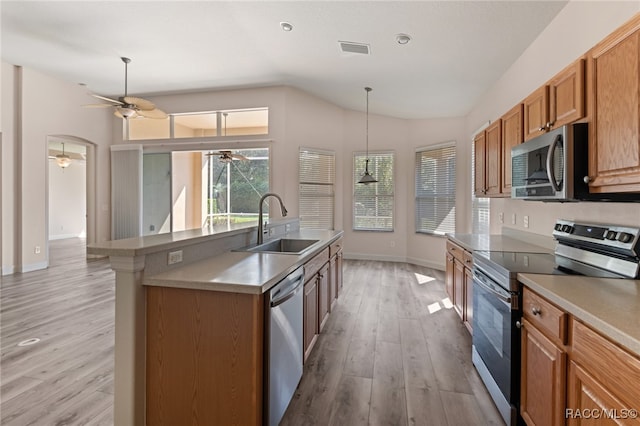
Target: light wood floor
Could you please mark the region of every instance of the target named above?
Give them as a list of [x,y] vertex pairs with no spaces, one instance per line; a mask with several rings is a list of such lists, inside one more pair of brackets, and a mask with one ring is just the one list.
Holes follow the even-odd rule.
[[[470,336],[452,309],[446,309],[443,272],[406,264],[368,261],[344,261],[345,288],[306,365],[303,378],[283,421],[282,425],[498,425],[504,424],[470,361]],[[2,277],[0,292],[1,372],[0,424],[5,425],[113,425],[113,373],[114,275],[107,260],[85,261],[83,240],[55,240],[51,246],[51,267],[47,270]],[[32,337],[41,338],[40,343],[18,348],[17,343]]]

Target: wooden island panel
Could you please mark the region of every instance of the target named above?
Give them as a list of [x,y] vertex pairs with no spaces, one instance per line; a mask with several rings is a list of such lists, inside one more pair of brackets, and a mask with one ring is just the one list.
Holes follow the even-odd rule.
[[182,425],[186,424],[213,425],[258,425],[262,424],[263,382],[263,332],[264,296],[235,293],[159,287],[147,287],[147,340],[146,425]]

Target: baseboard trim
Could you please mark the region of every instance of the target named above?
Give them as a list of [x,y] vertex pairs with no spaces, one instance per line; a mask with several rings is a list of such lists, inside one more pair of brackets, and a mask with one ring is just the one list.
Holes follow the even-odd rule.
[[16,270],[15,266],[11,265],[9,266],[2,266],[1,271],[1,276],[10,275],[15,274]]
[[25,273],[40,270],[45,269],[49,266],[47,261],[42,261],[44,262],[40,262],[24,265],[20,268],[20,273]]
[[358,253],[344,253],[343,258],[353,260],[371,260],[382,261],[395,262],[399,262],[403,263],[407,261],[406,257],[391,256],[385,255],[366,254]]
[[416,258],[411,257],[407,258],[407,263],[409,263],[425,267],[442,271],[446,271],[446,264],[444,263],[437,263],[432,261]]

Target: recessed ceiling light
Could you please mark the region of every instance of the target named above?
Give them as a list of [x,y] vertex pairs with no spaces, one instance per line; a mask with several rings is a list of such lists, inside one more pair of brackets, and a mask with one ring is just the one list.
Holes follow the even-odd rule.
[[409,43],[411,41],[411,37],[410,36],[406,34],[401,33],[396,35],[396,42],[401,45],[405,45]]
[[280,22],[280,25],[283,31],[288,32],[292,31],[293,27],[294,26],[290,23],[286,22]]

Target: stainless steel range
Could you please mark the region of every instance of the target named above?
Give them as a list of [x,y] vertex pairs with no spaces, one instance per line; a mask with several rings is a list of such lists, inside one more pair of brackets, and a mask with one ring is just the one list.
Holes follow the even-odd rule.
[[473,305],[474,312],[472,360],[507,425],[524,424],[518,413],[520,390],[520,332],[518,325],[522,315],[521,295],[523,286],[517,281],[517,273],[550,274],[575,274],[589,276],[616,278],[640,278],[640,228],[624,226],[579,223],[566,220],[558,220],[554,227],[553,234],[558,243],[554,253],[536,253],[477,251],[473,253]]

